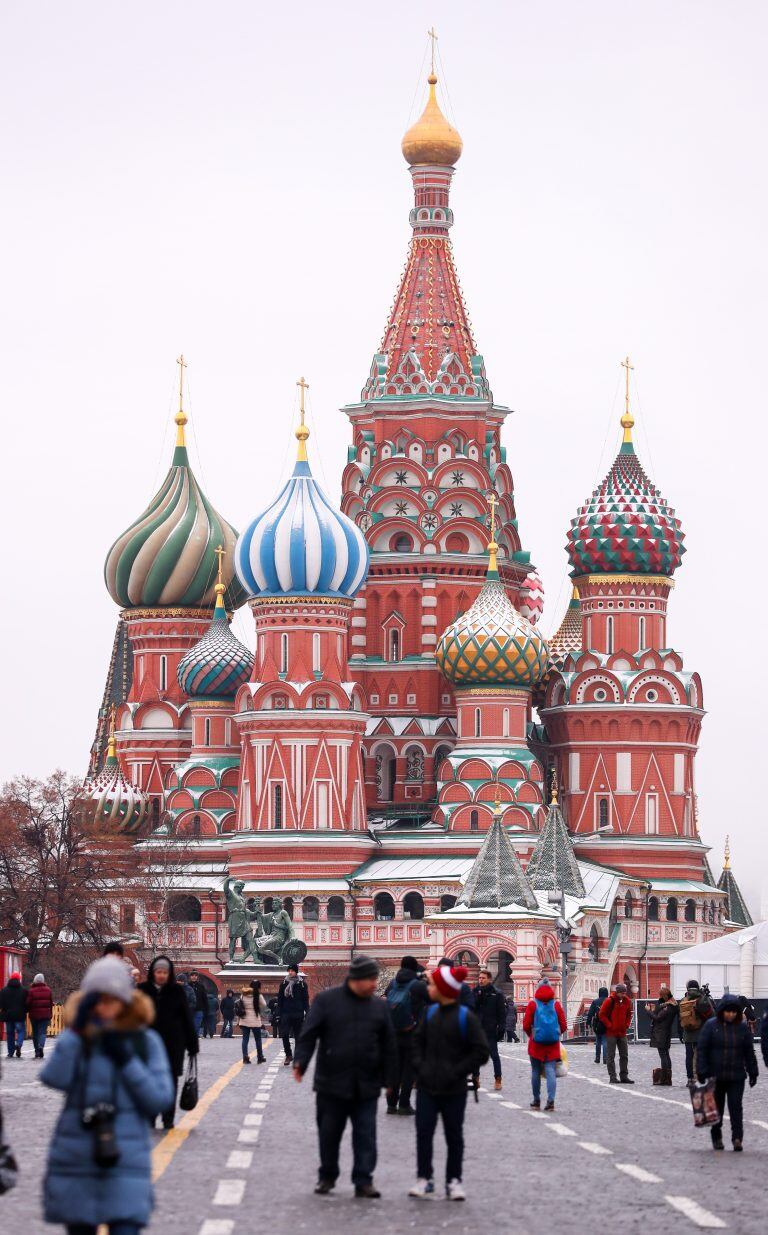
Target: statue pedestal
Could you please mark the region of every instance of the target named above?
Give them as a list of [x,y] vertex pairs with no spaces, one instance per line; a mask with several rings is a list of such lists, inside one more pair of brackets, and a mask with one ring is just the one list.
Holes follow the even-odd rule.
[[226,964],[216,975],[220,979],[230,980],[234,983],[249,983],[255,979],[263,983],[280,982],[286,975],[286,965],[258,964],[250,960],[240,962],[235,960]]

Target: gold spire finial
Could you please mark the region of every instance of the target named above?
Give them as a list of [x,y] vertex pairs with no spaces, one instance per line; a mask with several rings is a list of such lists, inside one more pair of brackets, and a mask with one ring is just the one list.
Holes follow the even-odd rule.
[[187,366],[182,353],[176,362],[179,366],[179,406],[178,411],[175,417],[175,422],[177,426],[177,432],[176,447],[185,447],[185,440],[184,427],[187,422],[187,417],[183,409],[183,384],[184,370]]
[[551,794],[550,801],[552,805],[558,805],[558,789],[557,772],[556,768],[553,768],[551,787]]
[[498,787],[497,786],[496,798],[495,800],[493,814],[495,819],[500,819],[503,814],[503,810],[501,802],[499,795]]
[[634,425],[634,419],[630,411],[630,374],[634,367],[630,362],[629,355],[621,362],[621,366],[625,369],[626,378],[625,387],[625,410],[621,420],[621,424],[624,431],[623,443],[627,444],[632,442],[632,429]]
[[427,33],[431,41],[431,66],[429,82],[431,86],[435,84],[437,80],[435,72],[435,54],[438,37],[433,26]]
[[108,761],[117,759],[116,748],[115,721],[115,706],[113,703],[110,708],[107,756]]
[[489,557],[488,564],[487,573],[498,572],[497,552],[499,548],[495,538],[495,530],[496,508],[499,503],[499,500],[494,490],[489,499],[489,503],[491,516],[491,536],[488,546]]
[[220,543],[215,551],[218,561],[217,578],[217,582],[214,587],[216,598],[215,609],[224,609],[224,604],[223,598],[226,590],[226,586],[223,581],[223,559],[226,553],[223,547]]
[[310,388],[303,376],[295,383],[300,389],[300,425],[294,433],[299,443],[297,455],[298,462],[307,462],[306,442],[310,434],[309,430],[305,424],[305,392]]
[[724,870],[730,870],[731,866],[730,857],[730,850],[729,835],[726,836],[724,855]]

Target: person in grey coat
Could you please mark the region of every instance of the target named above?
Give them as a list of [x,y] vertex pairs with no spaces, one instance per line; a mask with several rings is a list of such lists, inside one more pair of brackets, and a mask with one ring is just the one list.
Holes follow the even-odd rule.
[[174,1089],[165,1049],[158,1035],[148,1027],[155,1012],[147,995],[134,989],[127,965],[110,955],[93,963],[85,974],[80,991],[67,1002],[64,1019],[70,1022],[58,1039],[55,1050],[39,1076],[43,1083],[67,1095],[50,1143],[44,1185],[44,1215],[47,1222],[64,1224],[71,1235],[94,1235],[100,1223],[109,1226],[110,1235],[134,1235],[149,1222],[153,1204],[150,1164],[150,1122],[171,1104]]

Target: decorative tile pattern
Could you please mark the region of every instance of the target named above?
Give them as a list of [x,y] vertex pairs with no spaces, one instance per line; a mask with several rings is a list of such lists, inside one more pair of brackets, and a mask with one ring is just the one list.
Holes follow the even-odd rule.
[[553,801],[549,807],[546,820],[526,869],[526,875],[532,887],[540,891],[564,891],[569,895],[579,898],[585,897],[585,889],[568,831],[559,804]]
[[515,904],[534,910],[538,909],[538,902],[501,820],[501,815],[495,815],[492,824],[473,864],[456,905],[475,909],[488,908],[501,908]]
[[549,659],[547,644],[533,626],[514,608],[499,580],[489,576],[479,595],[469,610],[443,632],[436,648],[437,663],[445,677],[458,686],[475,685],[511,685],[531,688],[537,684],[547,670]]

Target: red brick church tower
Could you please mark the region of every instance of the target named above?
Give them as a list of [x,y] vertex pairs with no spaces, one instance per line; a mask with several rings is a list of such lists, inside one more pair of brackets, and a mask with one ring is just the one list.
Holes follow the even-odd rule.
[[436,794],[436,767],[454,743],[456,707],[452,689],[436,668],[435,649],[441,632],[470,606],[484,580],[491,494],[499,496],[499,577],[514,600],[540,605],[538,577],[526,581],[532,567],[518,535],[512,476],[499,435],[509,409],[494,402],[482,355],[477,351],[448,236],[454,220],[449,191],[463,142],[437,106],[433,67],[425,112],[403,138],[402,149],[413,179],[412,236],[405,267],[383,337],[359,401],[343,409],[351,422],[353,440],[343,478],[342,509],[364,533],[371,553],[368,580],[356,599],[351,628],[350,663],[353,676],[361,685],[371,719],[366,745],[366,791],[369,807],[384,810],[408,803],[428,814]]

